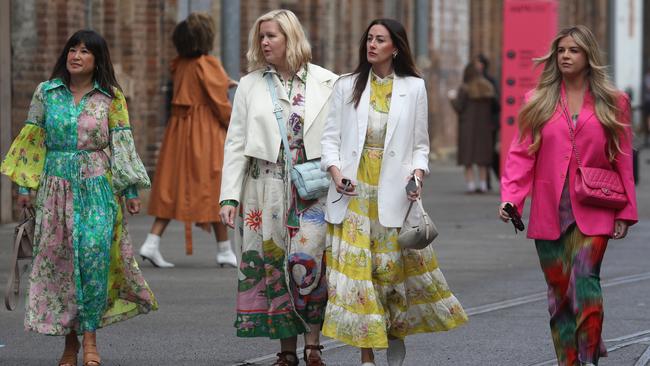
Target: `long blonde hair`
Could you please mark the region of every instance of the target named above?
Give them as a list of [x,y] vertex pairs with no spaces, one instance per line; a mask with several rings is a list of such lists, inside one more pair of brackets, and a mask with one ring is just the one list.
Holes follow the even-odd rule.
[[607,147],[609,160],[613,161],[617,153],[621,152],[619,135],[624,131],[625,125],[617,120],[621,112],[617,104],[620,93],[613,85],[607,73],[607,68],[602,59],[600,48],[593,34],[586,26],[578,25],[561,30],[552,42],[549,53],[540,58],[534,59],[535,65],[543,64],[544,68],[537,85],[530,100],[521,110],[518,116],[519,120],[520,142],[526,133],[530,133],[533,141],[528,150],[529,154],[534,154],[540,148],[541,140],[541,130],[554,113],[560,100],[560,95],[562,76],[557,63],[558,52],[557,51],[560,40],[570,35],[576,43],[586,53],[588,66],[587,77],[589,87],[594,100],[596,116],[605,129],[608,143]]
[[275,21],[279,26],[281,33],[285,36],[286,42],[286,60],[290,71],[295,72],[303,65],[308,63],[312,57],[310,45],[305,35],[303,28],[296,15],[289,10],[282,9],[271,11],[259,17],[255,22],[250,31],[248,40],[249,48],[247,52],[248,68],[249,72],[266,67],[267,63],[265,60],[259,39],[259,30],[261,22],[270,21]]

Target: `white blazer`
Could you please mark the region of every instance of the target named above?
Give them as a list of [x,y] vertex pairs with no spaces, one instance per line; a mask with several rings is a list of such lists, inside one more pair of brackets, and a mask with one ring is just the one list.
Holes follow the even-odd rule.
[[[421,78],[396,76],[393,82],[393,89],[388,118],[378,190],[378,207],[380,224],[385,227],[401,227],[409,205],[405,190],[409,175],[416,169],[422,169],[427,175],[429,171],[428,165],[429,145],[427,96],[424,82]],[[356,76],[345,75],[335,84],[330,108],[321,142],[322,146],[321,167],[325,170],[332,165],[338,167],[344,177],[356,180],[362,150],[364,145],[368,121],[370,90],[369,80],[356,109],[351,101]],[[334,182],[331,182],[327,200],[326,221],[337,225],[343,221],[350,199],[348,195],[337,202],[331,203],[341,196],[336,191]]]
[[[257,158],[272,162],[277,162],[282,141],[273,109],[273,105],[266,81],[263,76],[265,70],[261,69],[252,72],[241,78],[239,85],[235,94],[232,111],[224,148],[224,157],[220,196],[220,200],[234,200],[241,202],[243,182],[250,158]],[[307,160],[319,158],[321,154],[320,140],[328,111],[329,101],[334,83],[339,76],[315,64],[308,64],[305,103],[305,113],[303,137]],[[291,105],[287,95],[278,78],[274,77],[277,95],[282,106],[285,120],[290,116]]]

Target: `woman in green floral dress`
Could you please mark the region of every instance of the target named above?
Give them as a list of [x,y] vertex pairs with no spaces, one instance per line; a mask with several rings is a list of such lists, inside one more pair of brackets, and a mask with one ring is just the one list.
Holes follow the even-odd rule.
[[98,328],[156,309],[157,304],[135,261],[123,211],[125,206],[130,214],[139,213],[140,205],[137,189],[149,187],[150,182],[142,163],[135,150],[125,99],[115,78],[106,42],[98,33],[83,30],[76,32],[67,42],[54,68],[51,78],[36,87],[25,125],[11,147],[1,166],[0,170],[19,186],[18,206],[30,206],[30,190],[36,191],[36,218],[35,249],[25,321],[25,329],[48,335],[65,335],[65,350],[58,365],[76,365],[80,345],[77,335],[83,334],[84,366],[100,365],[101,361],[97,350],[95,333]]

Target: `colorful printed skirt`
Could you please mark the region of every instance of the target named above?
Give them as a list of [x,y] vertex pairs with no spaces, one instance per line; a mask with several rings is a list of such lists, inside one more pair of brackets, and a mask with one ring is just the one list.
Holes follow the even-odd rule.
[[[285,215],[285,195],[284,170],[281,165],[252,158],[245,182],[242,203],[237,228],[236,244],[241,248],[238,283],[236,328],[238,337],[267,337],[273,339],[283,339],[307,332],[307,324],[322,324],[327,299],[324,254],[326,224],[324,220],[324,197],[301,213],[299,228],[287,238]],[[289,239],[296,259],[289,268],[287,254]],[[305,252],[317,253],[311,257],[305,257]],[[313,250],[300,250],[300,248],[310,248]]]
[[451,292],[438,265],[435,254],[431,246],[423,250],[406,250],[399,247],[397,242],[398,228],[385,228],[379,223],[377,199],[378,186],[383,149],[365,147],[359,165],[357,191],[359,195],[351,199],[343,223],[338,225],[329,224],[326,238],[327,252],[329,297],[322,334],[354,346],[365,348],[387,348],[389,338],[403,338],[410,334],[449,330],[467,322],[467,317],[459,302]]
[[548,286],[548,309],[550,316],[550,326],[554,345],[559,366],[569,366],[588,363],[598,364],[599,358],[608,356],[601,336],[604,316],[602,290],[600,282],[600,268],[608,243],[608,238],[604,236],[586,236],[573,223],[557,240],[535,240],[536,247],[541,266]]

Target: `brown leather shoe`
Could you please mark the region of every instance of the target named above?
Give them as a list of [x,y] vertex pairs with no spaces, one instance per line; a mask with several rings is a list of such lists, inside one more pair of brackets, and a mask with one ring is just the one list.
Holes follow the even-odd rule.
[[[305,345],[304,350],[304,358],[306,366],[326,366],[326,365],[321,358],[323,346],[321,345]],[[311,352],[307,356],[307,350],[311,350]]]
[[96,341],[96,333],[92,332],[85,332],[83,339],[83,366],[101,366],[101,359],[97,350]]
[[72,332],[70,334],[66,335],[64,351],[58,365],[61,366],[77,366],[78,353],[81,345],[78,340],[76,333]]
[[284,351],[277,354],[278,359],[276,361],[272,366],[298,366],[299,362],[297,356],[295,352],[288,351]]

